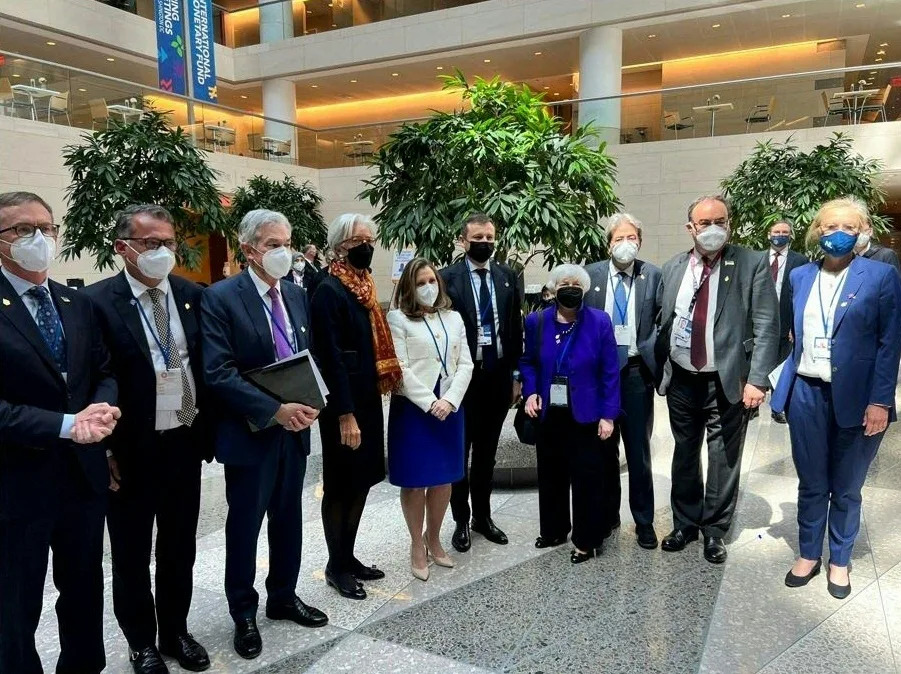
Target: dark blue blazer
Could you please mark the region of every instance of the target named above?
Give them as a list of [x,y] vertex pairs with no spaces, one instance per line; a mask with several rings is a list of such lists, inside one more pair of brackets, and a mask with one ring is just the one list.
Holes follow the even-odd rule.
[[[247,271],[221,281],[204,290],[201,299],[201,321],[203,373],[209,396],[214,428],[213,432],[216,460],[223,464],[250,465],[261,462],[265,454],[287,442],[295,444],[298,450],[309,454],[309,430],[293,433],[278,426],[265,428],[280,407],[280,403],[245,380],[241,373],[276,362],[275,350],[264,303]],[[307,295],[302,289],[291,283],[280,281],[281,294],[294,329],[298,350],[312,349]],[[248,422],[263,430],[252,432]]]
[[[871,403],[890,407],[890,421],[896,421],[895,393],[901,350],[901,280],[892,266],[856,256],[852,261],[835,312],[832,348],[832,397],[838,427],[849,428],[861,425],[866,407]],[[771,400],[771,408],[777,412],[784,411],[791,396],[803,345],[803,313],[810,293],[815,291],[814,282],[821,263],[810,263],[793,270],[790,277],[794,318],[794,348],[783,369]]]
[[[611,318],[603,311],[586,306],[578,314],[578,324],[570,337],[573,341],[561,366],[561,373],[569,377],[570,401],[574,420],[579,423],[595,423],[602,419],[614,420],[619,416],[621,407],[618,356]],[[525,322],[525,351],[519,364],[523,379],[523,394],[526,398],[537,393],[542,399],[542,419],[549,406],[551,382],[555,372],[558,347],[555,342],[556,328],[555,324],[556,306],[530,314]],[[542,343],[538,344],[538,330],[539,316],[543,316]]]

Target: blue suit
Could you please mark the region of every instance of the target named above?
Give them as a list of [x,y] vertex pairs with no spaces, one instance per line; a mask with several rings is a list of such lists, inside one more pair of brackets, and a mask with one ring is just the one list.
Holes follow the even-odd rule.
[[838,300],[833,323],[831,354],[831,383],[797,374],[803,348],[803,314],[821,266],[817,263],[809,263],[790,272],[795,334],[794,348],[782,371],[771,401],[772,410],[787,413],[794,461],[799,478],[798,518],[801,556],[811,560],[819,558],[828,519],[831,562],[838,566],[847,566],[859,527],[861,492],[868,468],[878,449],[884,433],[866,437],[862,423],[866,409],[871,403],[889,408],[889,421],[897,420],[894,399],[901,349],[901,280],[892,266],[856,256],[851,263]]
[[[231,614],[234,619],[255,617],[259,598],[253,586],[256,568],[256,547],[263,516],[268,514],[270,559],[269,575],[266,582],[269,604],[279,605],[293,602],[301,558],[301,493],[310,443],[309,430],[293,433],[279,426],[266,427],[280,407],[280,402],[259,390],[244,379],[241,373],[276,362],[275,348],[263,300],[247,271],[215,284],[203,292],[201,304],[202,351],[204,375],[213,414],[215,455],[217,460],[225,465],[226,493],[229,508],[226,526],[226,558],[225,587]],[[281,297],[291,322],[298,351],[311,348],[307,298],[304,290],[291,283],[280,281]],[[263,429],[253,433],[250,424]]]

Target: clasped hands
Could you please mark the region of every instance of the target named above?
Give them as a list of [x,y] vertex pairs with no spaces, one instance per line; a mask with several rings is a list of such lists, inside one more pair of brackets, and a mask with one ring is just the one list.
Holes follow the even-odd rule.
[[279,424],[288,431],[295,432],[307,429],[311,426],[319,415],[319,411],[309,406],[298,403],[286,403],[281,405],[274,417]]
[[440,399],[431,404],[430,414],[439,420],[442,421],[446,420],[450,414],[456,411],[453,405],[445,399]]
[[[536,394],[532,394],[526,401],[524,408],[525,413],[532,418],[537,418],[541,412],[542,406],[542,401],[540,396]],[[598,423],[598,437],[602,440],[607,440],[612,436],[614,429],[614,422],[610,419],[601,419]]]
[[118,420],[121,416],[121,412],[118,407],[111,406],[107,403],[94,403],[75,415],[75,421],[70,436],[73,441],[79,444],[91,444],[99,442],[111,435],[116,426]]

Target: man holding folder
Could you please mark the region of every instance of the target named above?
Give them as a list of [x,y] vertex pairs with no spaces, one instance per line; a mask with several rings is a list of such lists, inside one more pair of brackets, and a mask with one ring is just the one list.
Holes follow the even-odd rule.
[[319,414],[317,409],[298,403],[283,403],[251,383],[243,373],[289,358],[311,346],[307,298],[301,288],[281,280],[287,273],[293,259],[290,250],[291,227],[284,214],[256,209],[245,216],[239,226],[239,242],[249,265],[246,271],[216,284],[203,293],[201,306],[202,348],[205,380],[213,403],[216,459],[225,465],[226,495],[229,507],[226,525],[225,589],[235,627],[234,648],[240,656],[251,660],[261,654],[262,640],[256,624],[258,595],[254,588],[257,542],[264,515],[268,515],[268,532],[270,553],[267,589],[266,616],[274,620],[290,620],[307,627],[325,626],[329,618],[319,610],[306,605],[294,594],[301,561],[301,493],[310,445],[309,428]]

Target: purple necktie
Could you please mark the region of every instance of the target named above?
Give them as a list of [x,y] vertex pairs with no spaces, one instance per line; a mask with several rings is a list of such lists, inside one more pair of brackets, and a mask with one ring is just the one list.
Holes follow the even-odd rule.
[[287,331],[281,301],[280,295],[276,287],[271,287],[267,293],[271,300],[272,305],[271,309],[272,329],[273,339],[276,351],[277,360],[281,360],[292,356],[294,352],[287,338]]

